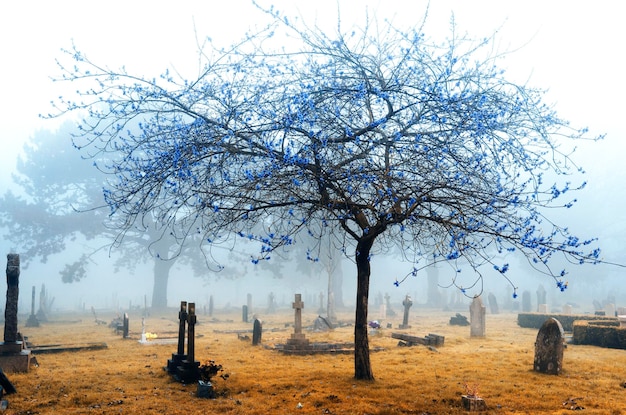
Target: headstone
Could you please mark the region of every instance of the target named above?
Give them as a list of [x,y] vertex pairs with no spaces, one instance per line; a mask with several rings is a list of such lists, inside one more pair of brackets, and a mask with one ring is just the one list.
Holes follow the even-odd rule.
[[495,296],[493,293],[489,293],[488,298],[490,310],[491,314],[499,314],[499,309],[496,297]]
[[333,329],[332,323],[327,319],[320,315],[321,316],[318,316],[314,322],[313,327],[314,331],[328,331],[332,329]]
[[470,337],[485,337],[485,327],[486,325],[485,320],[486,312],[486,308],[483,304],[480,296],[475,296],[470,306]]
[[387,292],[384,297],[386,306],[386,318],[393,317],[397,314],[396,313],[392,308],[390,302],[390,296]]
[[449,324],[452,325],[466,326],[470,325],[470,323],[467,318],[459,313],[456,313],[456,315],[450,318]]
[[4,342],[0,344],[0,368],[6,371],[17,372],[26,372],[29,370],[31,355],[31,351],[25,348],[25,343],[20,340],[18,333],[18,309],[19,289],[20,259],[18,254],[8,254],[6,271],[7,287],[5,311]]
[[275,293],[271,292],[270,293],[268,296],[268,313],[272,314],[275,313],[276,309]]
[[531,312],[532,308],[531,299],[531,294],[529,291],[525,290],[522,294],[522,311],[526,313]]
[[255,318],[254,321],[253,326],[253,330],[252,345],[257,345],[261,344],[262,334],[262,325],[261,321],[257,318]]
[[406,294],[405,298],[402,303],[403,307],[404,307],[403,322],[399,327],[401,329],[407,329],[411,327],[408,323],[409,317],[409,310],[413,303],[410,296]]
[[33,285],[32,290],[31,312],[31,313],[27,321],[25,326],[28,327],[39,327],[40,325],[36,315],[35,314],[35,285],[34,287]]
[[142,323],[141,321],[142,326],[142,330],[141,337],[139,341],[139,342],[143,344],[147,343],[147,340],[145,326],[145,317],[142,317]]
[[294,348],[303,347],[308,347],[309,341],[302,332],[302,309],[304,308],[304,304],[301,298],[301,294],[295,294],[295,298],[292,304],[292,308],[294,309],[294,332],[291,336],[287,341],[287,345]]
[[547,304],[546,297],[546,293],[545,288],[541,285],[540,284],[536,292],[537,296],[538,312],[542,312],[543,311],[539,311],[539,306]]
[[568,304],[564,304],[566,305],[563,305],[562,313],[565,315],[571,315],[573,310],[572,306]]
[[195,303],[188,303],[187,308],[187,322],[188,326],[187,335],[187,353],[186,357],[177,368],[176,374],[176,378],[183,383],[190,383],[199,381],[200,375],[200,362],[195,360],[195,326],[197,322],[197,317],[195,311]]
[[553,318],[549,318],[543,324],[538,333],[535,345],[534,370],[542,373],[551,374],[560,374],[562,367],[564,347],[564,334],[562,326],[560,322]]
[[51,300],[48,299],[48,293],[46,289],[45,284],[42,284],[40,292],[39,303],[39,308],[36,315],[39,322],[48,322],[47,315],[51,308],[53,301],[54,303],[54,298]]
[[124,339],[127,339],[129,336],[129,318],[128,313],[124,313],[123,320],[123,332],[122,334]]
[[614,303],[607,303],[604,308],[605,314],[606,316],[611,317],[615,317],[616,315],[616,308]]
[[245,323],[249,322],[248,321],[248,307],[247,305],[243,305],[242,308],[242,321]]
[[168,360],[167,365],[167,369],[170,374],[176,373],[177,368],[187,357],[184,352],[185,337],[187,318],[187,301],[181,301],[180,309],[179,314],[179,329],[178,338],[177,353],[172,354],[172,358]]

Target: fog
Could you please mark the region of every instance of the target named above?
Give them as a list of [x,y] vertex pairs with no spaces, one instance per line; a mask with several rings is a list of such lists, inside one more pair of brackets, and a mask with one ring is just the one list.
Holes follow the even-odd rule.
[[[588,126],[592,135],[607,134],[605,139],[596,143],[581,143],[575,158],[586,171],[587,187],[576,195],[578,202],[574,208],[559,213],[558,222],[568,226],[573,234],[599,238],[605,262],[625,263],[626,227],[622,191],[625,170],[622,159],[626,147],[622,99],[626,94],[621,53],[626,33],[619,2],[554,2],[446,1],[431,1],[425,32],[434,37],[446,35],[452,12],[459,29],[479,38],[498,30],[496,49],[511,52],[503,62],[511,79],[547,89],[547,102],[553,102],[560,116],[581,127]],[[130,71],[151,76],[171,66],[183,73],[192,73],[197,64],[197,37],[209,36],[224,46],[241,36],[260,16],[247,0],[225,2],[187,1],[165,8],[146,1],[110,1],[99,11],[89,2],[39,2],[34,13],[32,3],[11,2],[0,19],[3,63],[0,67],[0,86],[3,98],[0,102],[0,190],[15,189],[11,176],[24,143],[40,129],[55,130],[63,120],[43,120],[37,115],[51,112],[50,102],[72,86],[53,83],[48,79],[58,73],[54,60],[73,42],[93,60],[114,67],[125,65]],[[71,284],[62,283],[59,273],[70,256],[56,255],[44,264],[35,262],[21,272],[20,311],[30,309],[30,287],[45,284],[57,310],[141,307],[151,298],[153,279],[151,264],[139,265],[136,270],[114,273],[109,251],[103,250],[94,260],[86,280]],[[328,289],[328,274],[321,265],[311,264],[310,275],[303,275],[289,259],[281,271],[282,279],[249,264],[237,271],[238,278],[207,271],[205,276],[194,277],[191,269],[175,266],[170,273],[168,303],[172,307],[182,300],[206,305],[213,294],[217,307],[240,307],[251,292],[254,305],[265,309],[269,292],[275,293],[278,304],[289,307],[295,292],[301,292],[308,304]],[[518,259],[512,258],[510,276],[520,293],[528,289],[534,296],[539,284],[545,287],[551,307],[569,303],[580,305],[580,311],[593,311],[591,302],[614,296],[618,305],[626,306],[626,294],[623,288],[624,268],[606,265],[570,267],[568,290],[559,292],[552,279],[529,271]],[[417,305],[427,303],[427,279],[423,273],[395,287],[393,283],[411,270],[411,264],[401,262],[399,255],[377,255],[373,257],[370,301],[380,293],[389,293],[396,304],[408,293]],[[272,3],[288,15],[300,14],[306,22],[316,22],[321,28],[336,25],[336,12],[339,6],[344,27],[364,17],[363,7],[342,0],[306,1],[281,0]],[[420,24],[427,1],[370,1],[363,2],[377,19],[392,18],[401,27],[411,21]],[[342,299],[346,306],[353,306],[356,287],[356,266],[348,259],[342,261],[343,291]],[[484,291],[495,293],[502,304],[510,300],[509,284],[496,272],[485,272]],[[454,274],[440,267],[440,285],[448,285]],[[0,250],[8,254],[14,247],[0,239]],[[449,300],[454,294],[453,289],[441,290]],[[79,242],[71,250],[82,249]]]

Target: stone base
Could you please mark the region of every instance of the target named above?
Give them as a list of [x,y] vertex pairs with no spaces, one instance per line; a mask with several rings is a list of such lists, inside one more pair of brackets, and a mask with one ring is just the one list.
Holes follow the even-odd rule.
[[473,411],[482,411],[486,410],[486,403],[482,398],[474,396],[462,395],[462,402],[464,410]]
[[175,378],[179,381],[183,383],[190,384],[196,382],[200,379],[200,372],[199,368],[201,363],[197,361],[192,361],[184,360],[177,368]]
[[28,372],[31,361],[31,351],[23,348],[23,342],[19,341],[15,342],[6,342],[0,343],[0,368],[6,372]]
[[25,325],[25,327],[39,327],[40,325],[39,321],[35,315],[33,314],[31,314],[28,319]]
[[168,359],[166,368],[165,369],[171,374],[175,374],[177,370],[177,369],[187,357],[187,355],[185,354],[181,354],[176,353],[172,354],[172,359]]
[[400,324],[399,327],[399,329],[410,329],[411,327],[411,325]]

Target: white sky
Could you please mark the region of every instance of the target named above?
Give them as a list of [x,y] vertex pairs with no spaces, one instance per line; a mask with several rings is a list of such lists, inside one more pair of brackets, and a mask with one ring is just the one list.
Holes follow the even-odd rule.
[[[61,56],[60,49],[71,45],[72,39],[92,60],[114,67],[124,66],[140,74],[157,74],[170,65],[180,68],[196,65],[196,29],[199,37],[209,36],[218,43],[227,44],[236,39],[251,25],[263,23],[264,16],[254,8],[249,0],[184,0],[169,2],[133,0],[83,1],[30,1],[4,0],[0,9],[0,194],[6,189],[18,154],[23,144],[39,128],[55,128],[57,123],[39,119],[38,114],[51,111],[50,101],[72,85],[53,84],[48,77],[58,74],[54,59]],[[477,37],[489,35],[500,26],[500,50],[522,48],[507,59],[508,70],[519,82],[529,78],[532,85],[549,89],[548,102],[554,102],[560,114],[577,126],[588,126],[593,134],[607,133],[607,140],[584,150],[578,157],[589,174],[589,188],[580,204],[580,212],[590,215],[585,228],[598,231],[618,221],[624,231],[625,216],[621,207],[624,171],[622,155],[626,149],[623,100],[626,95],[625,73],[622,62],[626,32],[621,2],[608,0],[586,1],[531,1],[432,0],[426,32],[439,36],[447,32],[452,11],[459,29]],[[273,4],[291,17],[299,12],[307,22],[335,25],[337,8],[340,7],[344,28],[352,21],[362,22],[365,4],[369,5],[370,17],[393,17],[399,27],[420,22],[427,4],[426,0],[258,0],[263,4]],[[612,237],[612,242],[626,246],[626,237]]]

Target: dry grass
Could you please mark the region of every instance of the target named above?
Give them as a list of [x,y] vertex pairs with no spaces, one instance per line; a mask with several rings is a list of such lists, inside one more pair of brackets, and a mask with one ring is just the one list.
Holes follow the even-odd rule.
[[[567,398],[578,398],[584,414],[626,414],[626,390],[621,385],[626,379],[626,355],[624,351],[571,345],[565,350],[564,371],[560,376],[543,375],[532,371],[536,330],[517,327],[515,314],[487,315],[487,338],[475,339],[469,338],[469,327],[450,326],[447,321],[454,313],[432,312],[413,307],[410,334],[422,336],[433,333],[445,335],[445,345],[435,352],[425,347],[398,347],[388,328],[370,338],[371,346],[383,346],[386,350],[371,355],[376,382],[365,382],[353,380],[353,359],[351,355],[325,355],[287,356],[238,339],[236,334],[214,332],[218,330],[249,329],[251,324],[240,323],[240,314],[220,315],[221,322],[214,322],[201,315],[196,330],[196,359],[202,362],[211,359],[222,365],[230,376],[227,381],[217,377],[214,383],[220,397],[215,400],[195,398],[196,386],[176,383],[162,370],[177,345],[143,345],[137,342],[141,328],[141,317],[131,315],[131,329],[134,339],[123,339],[106,326],[97,326],[89,316],[62,316],[82,320],[74,324],[48,323],[39,328],[20,328],[34,345],[105,341],[110,346],[106,350],[37,355],[39,365],[26,374],[7,374],[19,393],[7,396],[10,403],[8,414],[209,414],[464,414],[460,399],[465,383],[479,385],[479,394],[486,400],[489,414],[568,414],[573,412],[562,405]],[[286,310],[283,314],[264,316],[263,344],[283,343],[291,333],[291,329],[271,332],[270,328],[282,328],[293,320],[293,313]],[[177,310],[172,310],[171,316],[146,318],[148,332],[177,331]],[[352,327],[346,327],[327,333],[305,333],[311,341],[340,342],[352,341]],[[304,314],[303,320],[309,324],[316,315]],[[112,316],[99,316],[109,321]],[[339,316],[349,320],[351,315]]]

